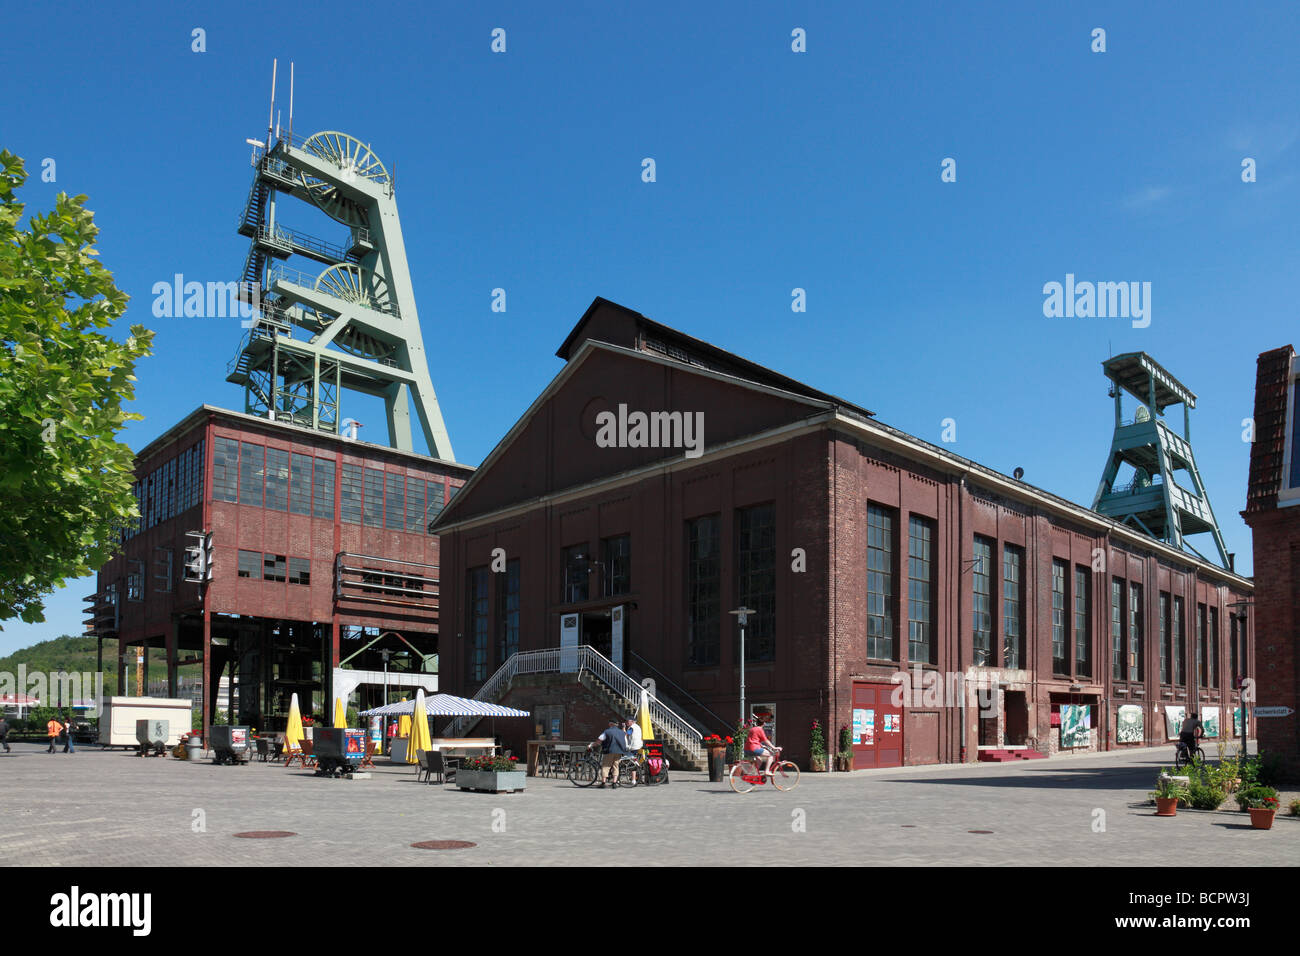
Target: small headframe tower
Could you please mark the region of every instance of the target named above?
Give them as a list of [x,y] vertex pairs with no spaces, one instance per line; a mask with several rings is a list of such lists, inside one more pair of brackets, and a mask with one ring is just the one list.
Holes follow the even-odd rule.
[[[390,446],[412,452],[410,407],[414,405],[430,456],[455,461],[429,373],[396,205],[393,177],[368,145],[343,132],[325,131],[300,139],[292,134],[292,110],[288,132],[272,123],[265,144],[252,140],[254,179],[237,231],[251,240],[240,289],[260,292],[260,302],[227,380],[245,387],[245,410],[249,413],[335,434],[340,430],[342,392],[355,391],[384,399]],[[314,205],[348,230],[342,241],[310,235],[282,221],[281,197]],[[307,269],[290,266],[292,256]]]
[[[1190,411],[1196,405],[1196,396],[1144,351],[1116,355],[1102,363],[1114,401],[1115,427],[1111,449],[1092,507],[1097,512],[1136,527],[1155,538],[1209,560],[1185,540],[1187,535],[1211,533],[1221,566],[1229,568],[1228,555],[1195,460],[1190,441]],[[1183,416],[1181,436],[1166,423],[1166,409],[1181,404]],[[1132,420],[1125,420],[1122,405],[1124,391],[1138,402]]]

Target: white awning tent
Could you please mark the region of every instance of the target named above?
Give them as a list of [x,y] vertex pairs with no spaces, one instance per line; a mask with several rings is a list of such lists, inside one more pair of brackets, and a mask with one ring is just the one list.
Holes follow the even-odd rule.
[[[425,698],[426,713],[431,716],[530,717],[530,712],[472,699],[468,699],[446,694],[435,694]],[[415,703],[412,699],[361,712],[360,716],[395,716],[405,714],[414,714]]]

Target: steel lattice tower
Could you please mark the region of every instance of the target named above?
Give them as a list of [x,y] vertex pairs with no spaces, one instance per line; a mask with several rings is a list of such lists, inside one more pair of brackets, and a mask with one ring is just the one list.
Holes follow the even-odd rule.
[[[1135,526],[1159,540],[1205,557],[1184,540],[1187,534],[1212,533],[1222,567],[1230,567],[1225,545],[1196,465],[1190,442],[1190,411],[1197,404],[1195,395],[1145,352],[1118,354],[1101,364],[1112,384],[1110,393],[1115,403],[1115,429],[1111,449],[1092,507],[1097,512]],[[1183,406],[1183,427],[1181,436],[1165,422],[1165,408],[1179,404]],[[1139,403],[1132,421],[1124,421],[1121,400],[1126,391]],[[1123,464],[1133,466],[1132,481],[1119,487],[1114,483]]]
[[[393,178],[369,146],[346,134],[327,130],[300,141],[291,134],[275,136],[253,153],[255,176],[237,231],[252,239],[240,288],[261,290],[261,305],[231,367],[227,380],[244,386],[246,412],[336,434],[340,428],[340,396],[346,389],[384,398],[391,447],[413,451],[409,409],[413,402],[431,456],[455,461],[428,370],[395,199]],[[279,197],[309,202],[349,229],[347,241],[341,244],[301,233],[279,222]],[[318,274],[286,266],[289,256],[300,256],[325,266]]]

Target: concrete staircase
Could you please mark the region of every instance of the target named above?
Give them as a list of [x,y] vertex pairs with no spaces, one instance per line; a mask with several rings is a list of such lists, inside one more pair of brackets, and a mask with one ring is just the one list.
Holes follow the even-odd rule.
[[[640,705],[616,693],[590,671],[583,670],[579,675],[579,680],[586,689],[600,700],[610,709],[624,718],[634,717]],[[672,766],[693,770],[706,770],[705,759],[698,751],[693,753],[671,735],[663,734],[661,738]]]

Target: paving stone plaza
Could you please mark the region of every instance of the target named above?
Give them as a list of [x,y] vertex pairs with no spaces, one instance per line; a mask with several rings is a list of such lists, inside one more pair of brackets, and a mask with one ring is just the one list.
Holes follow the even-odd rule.
[[[1300,819],[1279,814],[1271,831],[1253,831],[1243,813],[1180,811],[1174,819],[1157,819],[1144,800],[1160,767],[1169,764],[1172,748],[1065,757],[1014,765],[943,766],[804,776],[795,791],[737,794],[701,773],[674,772],[669,786],[579,790],[565,781],[530,777],[525,793],[496,796],[417,782],[414,770],[381,761],[369,780],[334,780],[271,763],[228,767],[85,748],[74,755],[46,754],[42,745],[18,744],[0,758],[0,864],[7,866],[211,866],[392,865],[445,866],[580,865],[918,865],[1221,866],[1228,860],[1259,866],[1300,864]],[[414,842],[470,841],[475,847],[442,851],[413,849]],[[294,837],[243,840],[233,834],[250,831],[292,831]]]

